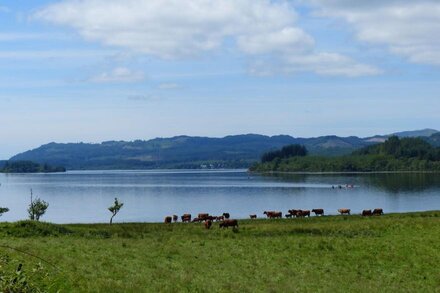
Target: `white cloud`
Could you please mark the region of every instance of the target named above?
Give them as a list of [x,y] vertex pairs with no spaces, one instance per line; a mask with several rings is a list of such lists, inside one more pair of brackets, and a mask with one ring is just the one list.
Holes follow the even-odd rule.
[[310,0],[319,8],[319,14],[324,16],[340,18],[353,25],[357,38],[362,41],[373,44],[386,45],[391,52],[407,58],[410,62],[440,65],[440,1],[428,0],[409,1],[405,0],[395,0],[383,1],[371,0],[367,1],[361,0]]
[[[269,0],[166,0],[64,0],[58,3],[49,5],[36,13],[34,17],[48,22],[73,28],[86,39],[156,57],[173,59],[197,56],[206,52],[222,49],[231,43],[241,52],[257,59],[262,55],[274,55],[278,62],[287,62],[290,57],[322,58],[319,52],[315,52],[314,39],[296,25],[297,15],[292,5],[286,0],[273,1]],[[300,66],[305,70],[311,70],[318,74],[323,71],[316,71],[313,66]],[[342,64],[335,64],[339,67],[349,64],[341,58]],[[355,76],[359,75],[345,73],[342,75]],[[353,67],[352,61],[346,71]],[[355,67],[362,67],[362,64],[355,64]],[[336,69],[335,73],[342,70]]]
[[108,72],[104,72],[95,76],[91,77],[88,81],[94,82],[97,83],[107,83],[118,82],[127,83],[141,81],[145,78],[143,72],[139,71],[134,71],[124,67],[118,67]]

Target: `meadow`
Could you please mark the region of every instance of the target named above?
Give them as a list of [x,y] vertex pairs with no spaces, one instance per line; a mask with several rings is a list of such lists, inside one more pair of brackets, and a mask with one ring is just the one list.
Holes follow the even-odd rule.
[[[300,219],[256,220],[239,220],[239,230],[219,229],[217,222],[210,230],[203,229],[203,224],[124,223],[120,224],[78,224],[60,225],[31,221],[0,223],[0,271],[3,290],[9,286],[27,286],[29,292],[48,291],[75,292],[288,292],[398,292],[440,292],[440,210],[419,213],[393,214],[372,217],[350,216],[329,216]],[[14,272],[21,263],[23,267],[19,273]]]

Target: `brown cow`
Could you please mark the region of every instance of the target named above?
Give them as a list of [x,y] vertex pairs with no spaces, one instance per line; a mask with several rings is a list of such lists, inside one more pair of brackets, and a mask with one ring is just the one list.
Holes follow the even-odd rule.
[[372,214],[375,215],[382,215],[383,213],[383,209],[381,208],[378,208],[374,209]]
[[212,221],[210,220],[206,220],[204,224],[206,229],[210,229],[212,225]]
[[182,222],[189,222],[187,223],[191,222],[191,214],[185,214],[181,216],[181,218]]
[[223,213],[223,215],[225,219],[229,219],[230,218],[230,214],[228,213]]
[[217,219],[214,219],[218,222],[219,221],[223,221],[224,220],[224,216],[219,216],[215,217]]
[[192,221],[193,222],[200,222],[199,218],[195,217]]
[[324,214],[324,209],[312,209],[312,212],[315,213],[316,216],[320,215],[323,216]]
[[370,210],[363,210],[362,212],[362,216],[372,216],[372,211]]
[[350,215],[350,211],[352,210],[344,208],[342,209],[338,209],[338,212],[342,215],[346,214]]
[[173,222],[177,222],[178,220],[178,216],[177,215],[173,215]]
[[197,219],[198,217],[199,221],[203,221],[208,219],[209,215],[208,213],[199,213]]
[[296,217],[298,213],[300,210],[292,209],[287,211],[294,217]]
[[229,227],[238,228],[238,222],[237,220],[227,219],[225,220],[221,222],[220,221],[219,227],[222,228],[227,228]]
[[250,214],[250,219],[256,219],[257,217],[257,215],[256,214],[252,214],[251,216]]
[[267,214],[265,215],[269,218],[282,218],[282,212],[272,211],[265,211],[264,214]]
[[170,216],[166,216],[164,222],[165,223],[171,223],[172,221],[172,217]]
[[299,210],[297,213],[297,217],[310,217],[310,210]]

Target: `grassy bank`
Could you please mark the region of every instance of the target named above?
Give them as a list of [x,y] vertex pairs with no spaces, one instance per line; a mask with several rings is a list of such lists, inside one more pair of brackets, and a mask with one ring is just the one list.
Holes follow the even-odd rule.
[[26,222],[0,223],[0,273],[7,279],[17,266],[22,262],[24,274],[31,284],[52,291],[130,292],[191,291],[273,292],[354,291],[382,291],[433,292],[440,290],[440,278],[438,267],[440,260],[440,211],[422,213],[398,214],[367,218],[356,216],[333,216],[305,219],[240,221],[239,231],[219,229],[217,224],[210,230],[203,229],[201,224],[121,224],[59,225]]

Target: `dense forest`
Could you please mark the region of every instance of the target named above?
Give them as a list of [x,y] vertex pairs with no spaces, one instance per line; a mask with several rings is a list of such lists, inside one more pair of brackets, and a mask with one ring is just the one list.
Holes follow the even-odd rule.
[[29,161],[3,161],[0,165],[0,173],[47,173],[60,172],[64,172],[67,170],[63,167],[56,167],[45,164],[40,164]]
[[264,154],[260,163],[253,165],[249,170],[260,172],[269,172],[273,171],[282,172],[367,172],[390,171],[440,171],[440,147],[436,147],[432,145],[425,140],[420,138],[399,138],[396,136],[392,136],[382,143],[362,148],[349,155],[334,157],[311,156],[294,154],[288,157],[281,155],[281,150],[278,156],[273,156],[273,152]]

